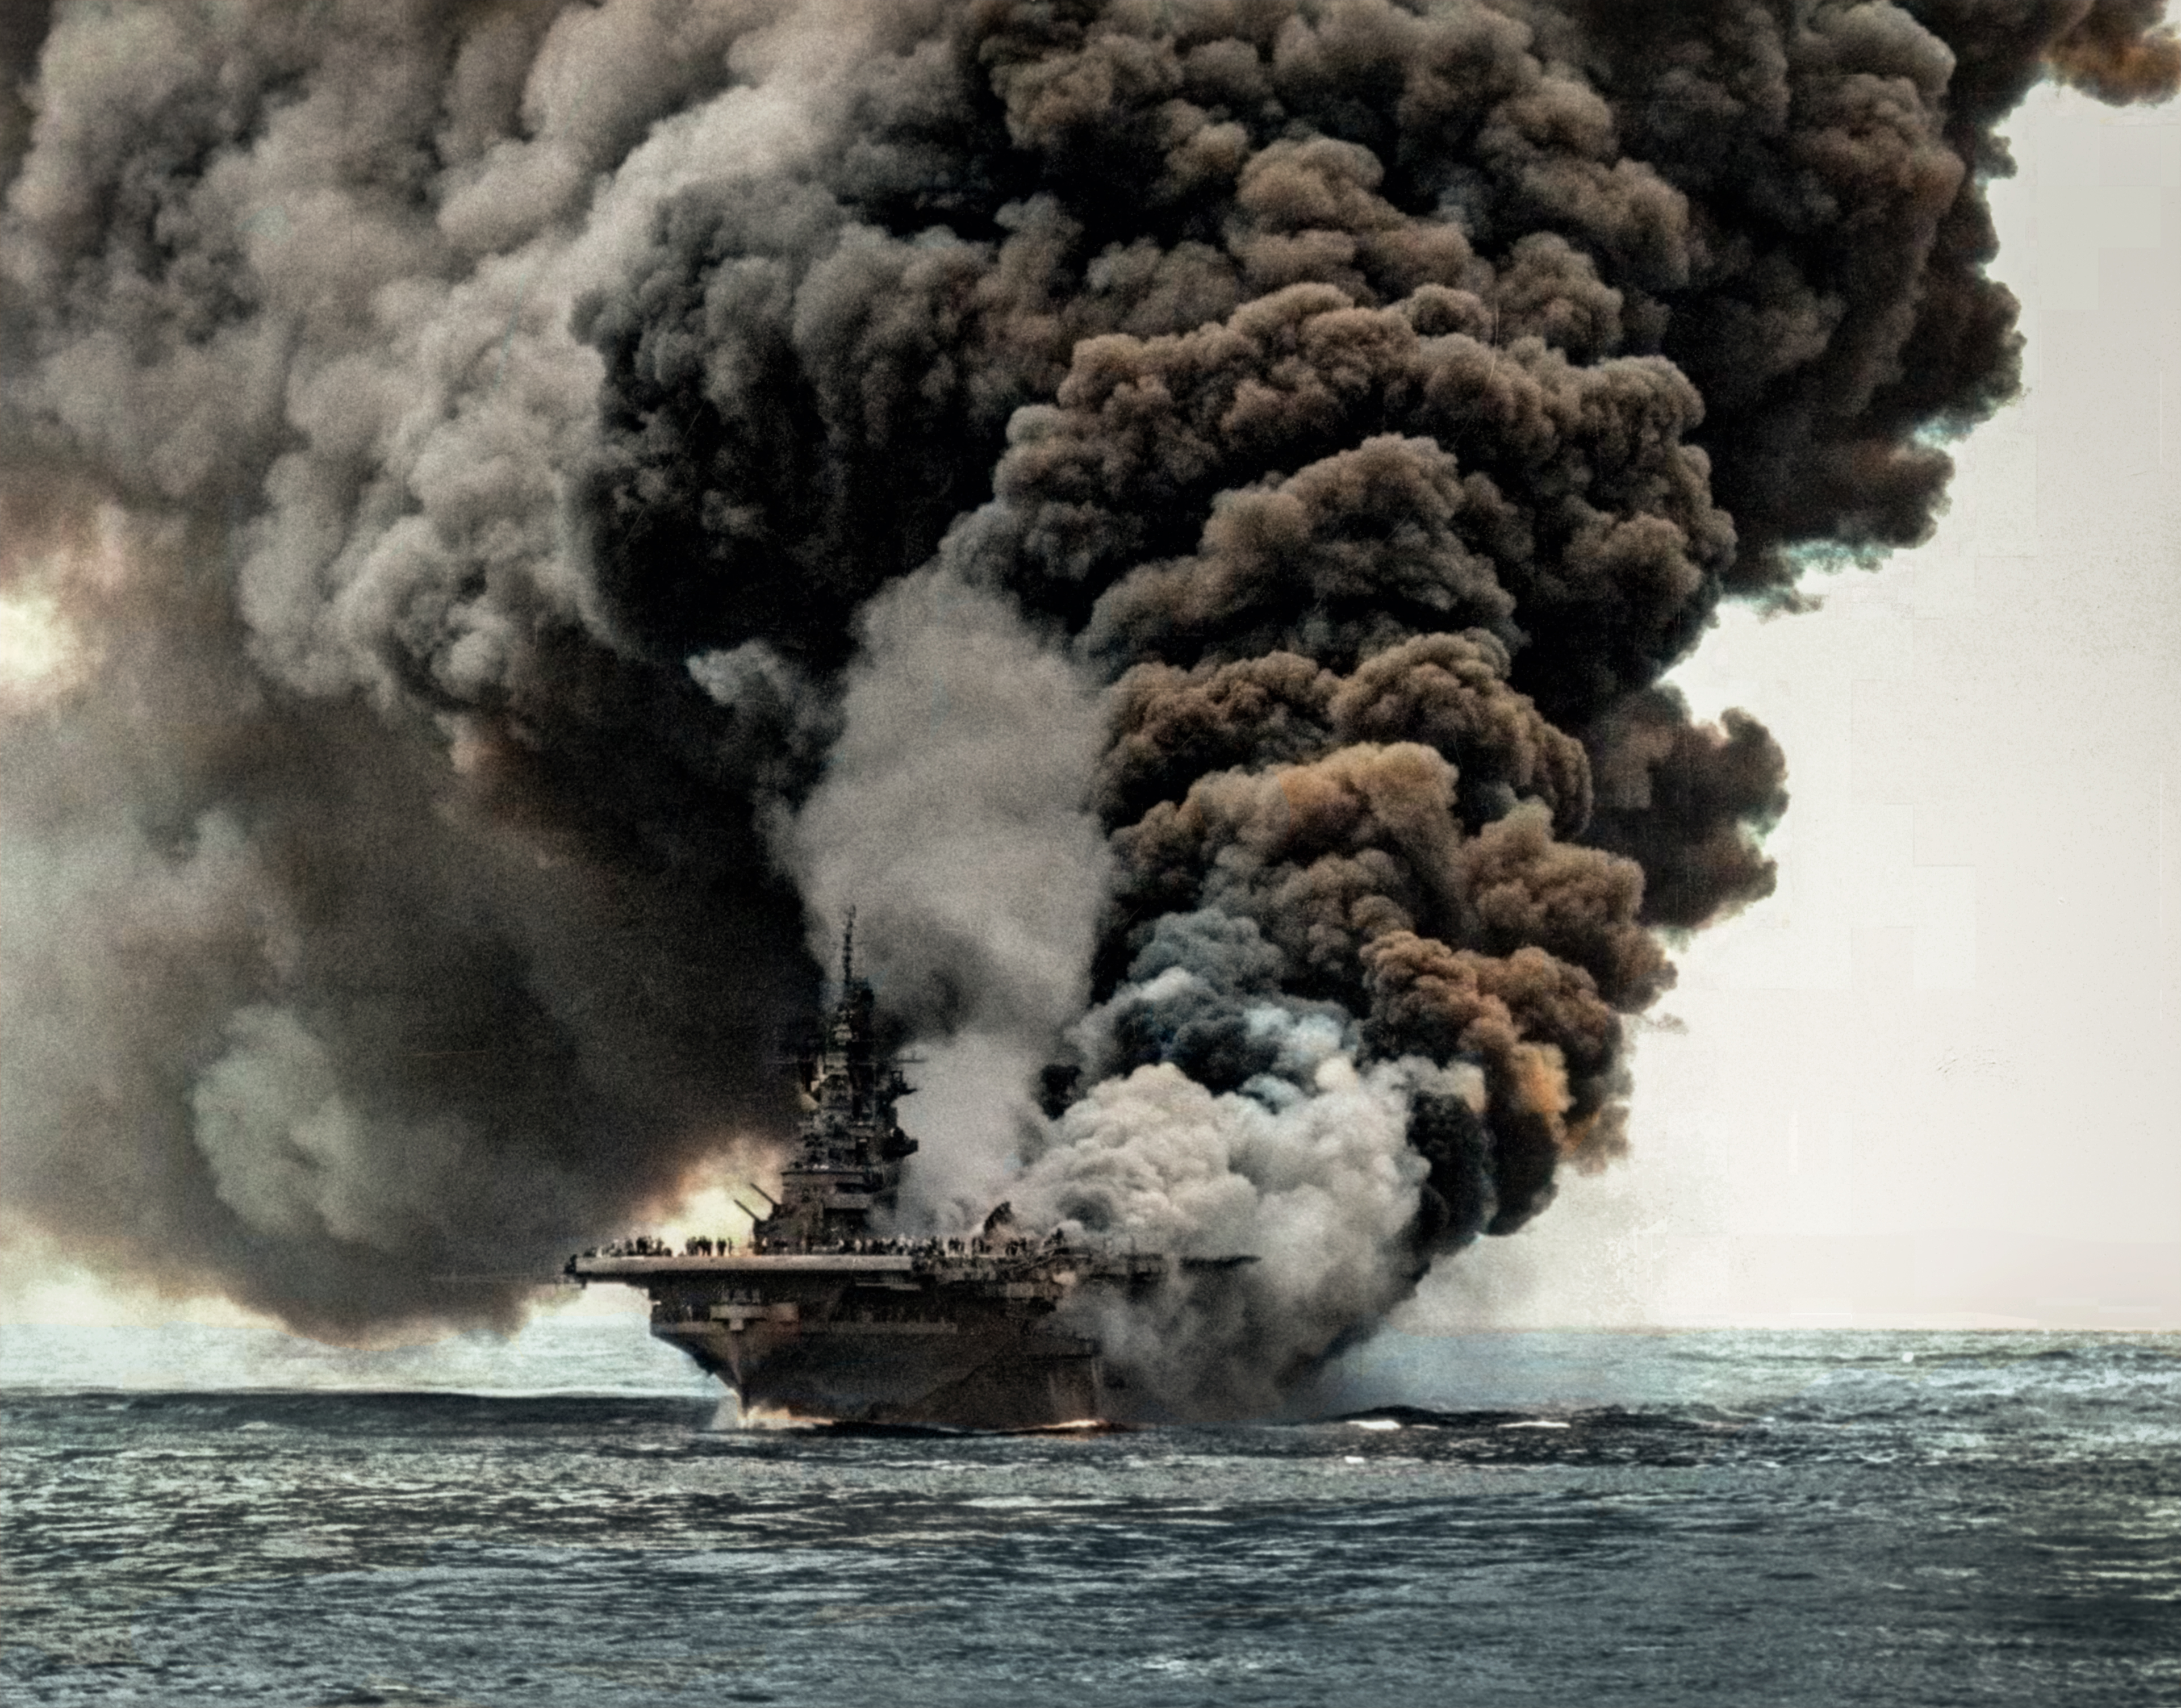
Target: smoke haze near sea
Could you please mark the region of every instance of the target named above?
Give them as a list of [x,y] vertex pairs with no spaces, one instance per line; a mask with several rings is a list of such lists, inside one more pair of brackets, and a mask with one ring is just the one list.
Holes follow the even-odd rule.
[[[2007,163],[1992,128],[2043,75],[2123,101],[2169,93],[2178,57],[2154,5],[1598,6],[608,4],[57,7],[11,14],[0,262],[6,597],[47,622],[65,655],[1,722],[6,1213],[101,1267],[174,1289],[213,1289],[318,1333],[514,1314],[520,1288],[446,1285],[486,1234],[511,1274],[646,1215],[721,1147],[787,1130],[766,1046],[781,1013],[808,1002],[849,902],[892,1017],[990,1098],[925,1139],[908,1201],[943,1224],[1011,1194],[1020,1211],[1187,1251],[1258,1250],[1262,1280],[1237,1320],[1157,1325],[1225,1387],[1279,1380],[1399,1300],[1432,1258],[1538,1213],[1560,1167],[1603,1164],[1623,1147],[1625,1025],[1671,981],[1663,943],[1766,894],[1786,761],[1753,719],[1698,724],[1660,680],[1727,598],[1786,605],[1811,555],[1869,556],[1924,537],[1949,473],[1940,445],[2013,394],[2018,349],[1981,190]],[[1060,1059],[1079,1071],[1038,1108],[1036,1069]]]

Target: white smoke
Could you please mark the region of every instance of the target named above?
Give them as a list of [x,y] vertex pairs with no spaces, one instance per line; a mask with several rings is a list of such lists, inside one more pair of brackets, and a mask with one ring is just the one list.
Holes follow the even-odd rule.
[[1086,999],[1090,957],[1110,864],[1103,837],[1085,804],[1089,776],[1105,732],[1093,683],[1035,633],[1005,597],[971,586],[943,566],[912,576],[875,599],[862,624],[864,649],[848,674],[840,732],[824,781],[778,839],[812,916],[811,952],[824,964],[834,958],[848,908],[856,908],[863,965],[885,1008],[927,1043],[910,1130],[932,1140],[910,1167],[906,1210],[952,1224],[981,1214],[1035,1113],[1028,1087]]
[[[1411,1099],[1423,1091],[1483,1105],[1482,1077],[1466,1064],[1444,1069],[1416,1057],[1357,1068],[1354,1039],[1330,1018],[1265,1003],[1248,1011],[1247,1026],[1273,1051],[1273,1066],[1234,1092],[1215,1094],[1167,1063],[1101,1081],[1045,1130],[1044,1147],[1009,1187],[1017,1217],[1034,1229],[1056,1224],[1109,1245],[1200,1258],[1246,1258],[1254,1261],[1165,1294],[1146,1307],[1105,1310],[1095,1326],[1117,1363],[1179,1404],[1196,1394],[1217,1404],[1271,1406],[1280,1382],[1324,1352],[1346,1329],[1388,1310],[1414,1281],[1404,1235],[1413,1221],[1427,1164],[1406,1142]],[[1194,976],[1172,967],[1151,982],[1179,985]]]

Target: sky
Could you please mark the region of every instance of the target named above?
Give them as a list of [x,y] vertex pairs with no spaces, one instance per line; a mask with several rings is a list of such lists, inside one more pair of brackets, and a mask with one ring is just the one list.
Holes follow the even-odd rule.
[[[1952,506],[1933,543],[1880,566],[1815,576],[1820,611],[1769,621],[1732,609],[1676,677],[1700,712],[1747,706],[1787,750],[1792,805],[1769,845],[1781,866],[1775,896],[1678,949],[1679,987],[1640,1023],[1631,1157],[1598,1176],[1567,1178],[1558,1204],[1515,1237],[1485,1241],[1443,1265],[1394,1321],[1400,1328],[1737,1324],[2181,1328],[2181,1176],[2173,1115],[2181,1054],[2181,781],[2175,766],[2181,631],[2181,116],[2170,108],[2116,112],[2047,88],[2011,123],[2020,175],[1996,190],[2003,277],[2025,301],[2028,393],[1961,445]],[[240,1320],[218,1302],[148,1302],[119,1295],[36,1251],[0,1255],[0,1310],[7,1321]]]
[[1880,567],[1814,578],[1821,611],[1769,622],[1733,608],[1676,676],[1700,713],[1742,705],[1770,727],[1789,755],[1792,807],[1767,846],[1781,860],[1776,894],[1680,952],[1681,980],[1640,1036],[1632,1157],[1606,1175],[1570,1181],[1552,1209],[1514,1239],[1486,1241],[1437,1276],[1403,1322],[2035,1324],[2051,1327],[2181,1327],[2181,115],[2171,107],[2120,113],[2044,86],[2009,125],[2020,172],[1992,195],[2003,246],[1996,270],[2025,302],[2026,395],[1959,445],[1952,506],[1931,544]]

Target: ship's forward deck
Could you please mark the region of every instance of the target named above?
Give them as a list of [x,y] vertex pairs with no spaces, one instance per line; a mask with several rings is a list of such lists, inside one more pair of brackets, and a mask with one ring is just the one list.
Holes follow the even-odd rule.
[[568,1272],[575,1276],[622,1280],[667,1274],[914,1274],[926,1262],[908,1254],[738,1253],[734,1254],[580,1257],[572,1260]]

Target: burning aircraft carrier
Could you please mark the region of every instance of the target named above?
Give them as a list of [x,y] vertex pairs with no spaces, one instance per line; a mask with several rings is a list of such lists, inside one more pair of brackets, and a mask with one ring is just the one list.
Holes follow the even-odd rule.
[[[1543,1213],[1560,1180],[1629,1148],[1632,1026],[1673,983],[1672,945],[1770,894],[1787,761],[1757,716],[1692,708],[1672,677],[1729,604],[1790,609],[1815,575],[1928,539],[1946,498],[1949,442],[2018,392],[2023,350],[1986,188],[2009,170],[2006,116],[2047,78],[2122,104],[2169,98],[2181,67],[2162,0],[1808,0],[1649,7],[1560,0],[113,0],[0,10],[0,617],[35,644],[0,699],[7,883],[0,886],[0,1226],[110,1277],[177,1297],[213,1293],[333,1340],[521,1321],[531,1281],[747,1141],[798,1148],[750,1250],[588,1257],[578,1272],[644,1286],[667,1334],[764,1401],[846,1416],[1057,1419],[1114,1403],[1083,1340],[1178,1415],[1255,1411],[1400,1304],[1434,1263]],[[901,1187],[903,1224],[969,1231],[1004,1197],[1023,1220],[956,1248],[884,1247],[903,1094],[853,985],[807,1072],[817,1109],[795,1130],[762,1043],[778,1014],[809,1011],[852,897],[890,1020],[925,1050],[928,1143]],[[1065,1057],[1077,1080],[1038,1099],[1037,1070]],[[1260,1260],[1192,1281],[1182,1258]]]
[[1180,1259],[1073,1241],[1057,1227],[1042,1239],[1020,1229],[1002,1203],[973,1238],[913,1239],[882,1235],[873,1223],[893,1211],[903,1162],[919,1147],[897,1124],[897,1102],[913,1091],[897,1061],[881,1048],[874,988],[854,971],[853,915],[842,944],[840,999],[796,1059],[803,1114],[798,1140],[770,1215],[757,1216],[748,1242],[692,1236],[679,1252],[646,1235],[570,1258],[565,1273],[580,1283],[610,1280],[642,1288],[652,1300],[651,1332],[728,1383],[744,1407],[823,1420],[1024,1431],[1107,1421],[1122,1411],[1096,1340],[1076,1330],[1067,1307],[1081,1294],[1143,1295],[1174,1282],[1181,1272],[1229,1271],[1249,1259]]

